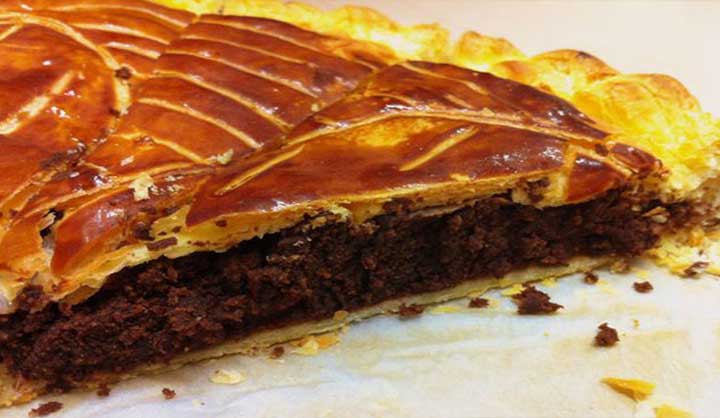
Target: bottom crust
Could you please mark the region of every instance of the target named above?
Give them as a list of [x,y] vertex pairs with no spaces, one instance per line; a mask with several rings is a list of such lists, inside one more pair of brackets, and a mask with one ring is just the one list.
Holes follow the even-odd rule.
[[[239,340],[224,343],[218,346],[181,355],[167,363],[157,364],[141,367],[129,373],[96,375],[84,388],[94,389],[101,383],[111,383],[150,373],[160,373],[175,369],[187,364],[234,354],[251,355],[272,345],[298,339],[311,334],[319,334],[335,330],[353,322],[381,314],[396,312],[401,305],[428,305],[465,297],[470,294],[485,292],[492,289],[554,277],[564,276],[583,271],[588,271],[613,261],[610,257],[591,258],[587,257],[575,257],[567,265],[544,267],[534,266],[509,273],[503,278],[482,278],[466,281],[454,287],[435,292],[420,294],[391,300],[353,312],[342,320],[330,319],[319,321],[312,321],[257,333]],[[0,405],[7,406],[28,402],[45,393],[44,383],[21,381],[10,375],[4,366],[0,366]]]

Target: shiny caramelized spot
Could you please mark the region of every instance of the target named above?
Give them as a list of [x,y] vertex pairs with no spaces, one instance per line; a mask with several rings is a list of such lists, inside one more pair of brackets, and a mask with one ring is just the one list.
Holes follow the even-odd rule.
[[656,170],[662,165],[661,161],[650,154],[637,148],[620,143],[614,144],[610,150],[611,156],[615,159],[623,163],[634,172],[643,177]]

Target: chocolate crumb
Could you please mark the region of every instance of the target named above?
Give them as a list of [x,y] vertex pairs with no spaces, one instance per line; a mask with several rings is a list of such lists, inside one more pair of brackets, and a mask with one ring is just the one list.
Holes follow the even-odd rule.
[[650,282],[646,281],[642,282],[635,282],[633,285],[634,289],[639,293],[647,293],[653,290],[653,286]]
[[399,317],[404,318],[408,318],[417,316],[423,313],[425,307],[416,304],[408,305],[402,304],[398,309],[397,313]]
[[107,397],[109,396],[111,391],[110,387],[106,384],[100,384],[98,389],[96,393],[98,397]]
[[227,220],[219,220],[215,222],[215,225],[219,227],[226,227],[228,223]]
[[593,285],[597,283],[599,281],[599,277],[593,272],[586,272],[583,281],[587,284]]
[[115,71],[115,75],[116,77],[121,79],[126,80],[130,79],[132,76],[132,71],[127,67],[122,67]]
[[44,403],[40,405],[36,408],[31,409],[28,415],[30,417],[46,416],[56,412],[62,409],[63,405],[62,403],[55,401]]
[[172,228],[171,232],[176,233],[180,232],[181,228],[180,226],[176,226]]
[[695,262],[683,271],[683,275],[687,277],[694,277],[698,275],[701,271],[707,267],[708,267],[709,263],[705,262]]
[[489,306],[489,300],[484,298],[476,297],[478,298],[473,298],[469,301],[468,306],[468,307],[473,308],[485,308]]
[[283,346],[277,346],[272,349],[269,357],[272,359],[277,359],[281,357],[285,354],[285,350]]
[[174,398],[176,396],[176,392],[174,390],[167,388],[163,388],[162,391],[162,393],[164,397],[166,400],[170,400]]
[[619,340],[617,331],[613,328],[607,325],[607,323],[604,323],[598,326],[598,332],[595,338],[595,345],[599,347],[610,347],[615,345]]
[[563,306],[550,301],[550,296],[530,285],[525,288],[521,293],[511,296],[518,305],[518,314],[523,315],[528,315],[551,314],[563,307]]

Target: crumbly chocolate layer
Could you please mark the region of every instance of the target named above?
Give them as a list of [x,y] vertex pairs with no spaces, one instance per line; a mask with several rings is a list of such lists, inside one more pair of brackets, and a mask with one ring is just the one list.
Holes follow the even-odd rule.
[[306,321],[330,318],[338,310],[353,311],[394,298],[449,288],[466,280],[482,277],[500,277],[513,270],[533,264],[560,265],[577,255],[637,255],[657,242],[659,227],[641,213],[658,205],[652,203],[639,206],[616,193],[582,204],[541,210],[494,197],[444,215],[419,216],[408,213],[400,203],[390,213],[359,224],[349,224],[330,218],[321,226],[314,220],[273,235],[245,242],[224,253],[197,253],[173,260],[161,259],[114,274],[103,288],[88,300],[72,307],[52,303],[38,310],[31,309],[43,297],[32,287],[23,294],[26,302],[16,313],[0,318],[1,354],[10,371],[25,378],[47,380],[52,388],[69,388],[89,379],[95,372],[123,372],[151,362],[166,361],[177,355],[270,328]]

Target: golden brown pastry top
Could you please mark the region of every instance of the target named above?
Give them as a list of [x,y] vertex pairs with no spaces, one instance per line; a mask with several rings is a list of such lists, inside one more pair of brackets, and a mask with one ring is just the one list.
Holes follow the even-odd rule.
[[[38,115],[51,114],[50,122],[35,126],[42,117],[22,111],[28,132],[46,133],[55,150],[47,155],[74,155],[47,166],[45,154],[33,165],[19,164],[16,155],[33,155],[26,150],[1,149],[13,173],[27,172],[14,182],[28,185],[20,195],[11,184],[5,190],[0,235],[0,284],[5,310],[12,310],[12,299],[29,283],[41,284],[53,299],[81,300],[100,287],[109,273],[164,255],[174,257],[202,250],[223,250],[241,241],[293,225],[307,215],[333,212],[355,222],[382,212],[384,203],[397,198],[411,199],[418,208],[454,205],[510,190],[515,201],[540,206],[559,205],[590,199],[613,187],[658,185],[664,164],[641,148],[623,126],[606,119],[592,120],[570,103],[554,95],[508,79],[452,65],[402,60],[409,52],[385,45],[321,34],[275,20],[259,17],[188,14],[139,1],[34,1],[30,10],[18,2],[0,3],[1,46],[28,65],[8,72],[17,78],[50,74],[43,90],[3,89],[12,104],[44,94]],[[66,73],[77,74],[88,90],[77,97],[64,85],[52,88]],[[49,67],[28,46],[68,42],[68,49],[55,48]],[[37,139],[15,141],[43,153],[51,150]],[[53,100],[67,100],[71,105],[55,106]],[[520,67],[508,64],[515,79]],[[456,54],[472,61],[468,51]],[[56,109],[73,112],[66,118]],[[70,149],[67,141],[83,144]],[[31,30],[29,39],[18,37]]]

